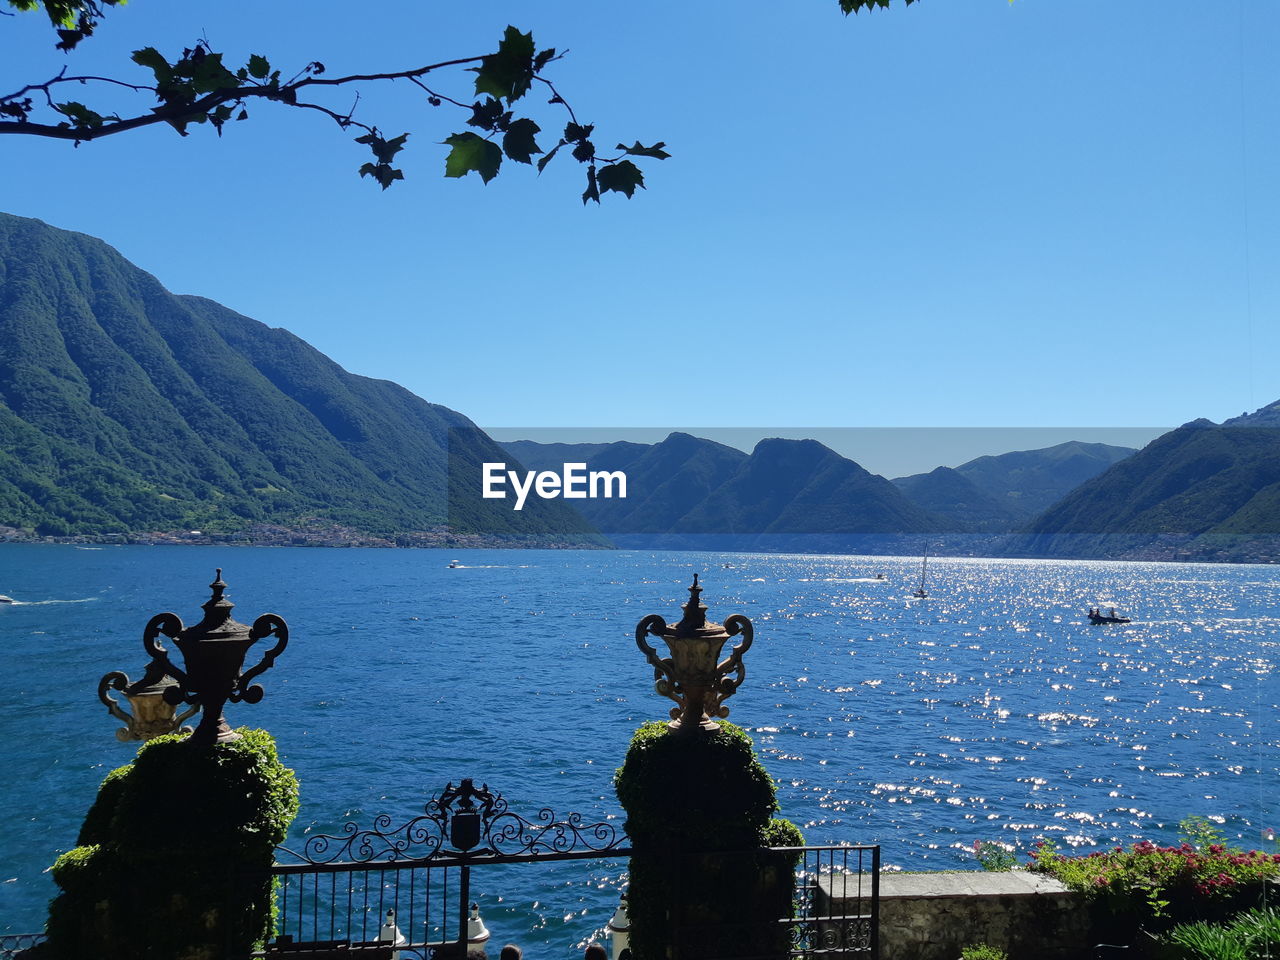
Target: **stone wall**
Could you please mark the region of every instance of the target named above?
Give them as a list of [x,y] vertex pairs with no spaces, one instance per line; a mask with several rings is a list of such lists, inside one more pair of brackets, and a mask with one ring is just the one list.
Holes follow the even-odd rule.
[[[959,960],[962,946],[985,943],[1009,952],[1011,960],[1075,960],[1092,955],[1089,913],[1082,899],[1051,878],[1023,871],[1003,872],[951,872],[882,875],[880,885],[880,960]],[[819,898],[828,899],[833,913],[840,914],[845,896],[839,878],[822,878]]]

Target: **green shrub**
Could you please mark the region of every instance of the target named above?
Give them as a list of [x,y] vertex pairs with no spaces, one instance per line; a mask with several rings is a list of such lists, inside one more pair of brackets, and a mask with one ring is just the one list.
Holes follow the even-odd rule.
[[789,932],[776,921],[792,914],[796,854],[775,853],[770,847],[803,845],[803,836],[792,822],[771,816],[777,809],[774,783],[755,755],[750,738],[740,729],[722,721],[719,732],[677,736],[663,723],[648,723],[638,729],[615,780],[616,793],[627,814],[626,829],[632,841],[628,905],[631,928],[630,944],[634,960],[664,960],[677,937],[684,955],[735,956],[787,955]]
[[975,857],[985,871],[1002,872],[1015,870],[1017,864],[1017,859],[1015,853],[1001,844],[989,841],[975,841],[973,847]]
[[985,944],[971,945],[963,947],[961,951],[961,960],[1008,960],[1008,954],[1004,951]]
[[50,905],[47,956],[68,960],[91,957],[95,960],[206,960],[247,953],[271,934],[274,906],[269,869],[275,846],[282,841],[299,804],[295,774],[280,764],[272,738],[262,730],[241,730],[241,740],[209,747],[194,746],[178,734],[144,743],[132,764],[113,771],[105,779],[80,831],[80,845],[58,858],[51,871],[61,892]]

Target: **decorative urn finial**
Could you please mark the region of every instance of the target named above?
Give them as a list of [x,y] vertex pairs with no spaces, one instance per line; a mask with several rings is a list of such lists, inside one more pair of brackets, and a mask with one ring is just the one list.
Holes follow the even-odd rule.
[[[208,744],[239,739],[222,714],[226,701],[256,703],[264,696],[263,688],[251,682],[271,667],[288,642],[288,627],[283,619],[273,614],[262,614],[250,627],[231,619],[232,602],[224,596],[226,585],[218,568],[211,586],[212,596],[203,606],[204,616],[200,623],[186,629],[177,614],[163,613],[151,618],[144,631],[143,646],[152,659],[147,671],[147,678],[164,679],[163,700],[173,706],[183,703],[198,706],[204,714],[191,737],[191,742]],[[257,665],[245,672],[241,672],[248,649],[259,640],[274,635],[277,641]],[[159,641],[161,635],[170,638],[183,656],[185,670],[180,669],[169,660],[169,653]]]
[[[726,718],[730,710],[722,702],[733,694],[746,676],[742,656],[753,643],[753,628],[749,619],[741,615],[730,615],[723,625],[706,620],[707,607],[700,602],[701,588],[695,573],[688,601],[683,608],[683,618],[671,627],[658,615],[646,616],[636,626],[636,644],[653,668],[656,692],[674,701],[677,706],[670,710],[670,730],[681,733],[710,732],[720,728],[714,720]],[[648,634],[663,639],[672,655],[663,659],[647,641]],[[722,662],[719,658],[725,642],[741,633],[742,639]]]

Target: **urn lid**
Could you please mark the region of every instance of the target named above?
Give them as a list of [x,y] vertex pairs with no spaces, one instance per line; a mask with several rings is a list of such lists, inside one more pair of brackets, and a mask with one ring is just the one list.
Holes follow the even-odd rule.
[[214,582],[209,585],[212,591],[211,598],[202,605],[204,616],[200,622],[183,631],[180,639],[186,642],[233,641],[250,642],[250,627],[236,621],[231,616],[231,612],[235,605],[224,595],[227,585],[222,579],[222,569],[217,567]]
[[699,584],[699,575],[695,573],[692,584],[689,588],[690,598],[683,608],[683,618],[677,623],[666,628],[663,632],[664,639],[677,639],[722,637],[727,639],[728,635],[722,625],[708,620],[706,616],[707,606],[699,601],[702,590]]

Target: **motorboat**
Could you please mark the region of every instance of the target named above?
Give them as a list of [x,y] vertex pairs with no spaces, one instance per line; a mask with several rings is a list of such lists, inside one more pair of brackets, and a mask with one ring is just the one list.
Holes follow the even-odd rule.
[[1132,622],[1129,618],[1121,617],[1115,615],[1114,607],[1112,608],[1109,615],[1102,615],[1100,610],[1089,610],[1088,616],[1092,624],[1096,625],[1111,624],[1123,624]]

